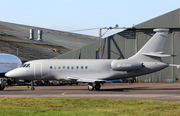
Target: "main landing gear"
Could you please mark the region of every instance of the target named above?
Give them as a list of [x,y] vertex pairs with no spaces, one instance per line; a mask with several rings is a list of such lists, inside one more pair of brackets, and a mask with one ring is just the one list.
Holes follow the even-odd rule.
[[0,91],[4,90],[5,86],[2,86],[0,83]]
[[35,89],[33,85],[33,81],[31,81],[31,90],[34,91]]
[[89,91],[93,91],[95,87],[95,91],[96,90],[100,90],[101,86],[100,83],[96,83],[96,84],[94,88],[93,83],[88,83],[88,89]]

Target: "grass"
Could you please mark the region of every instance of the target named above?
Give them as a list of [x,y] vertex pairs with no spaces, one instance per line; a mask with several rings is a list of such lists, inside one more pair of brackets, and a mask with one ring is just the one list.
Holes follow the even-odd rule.
[[28,116],[47,116],[51,115],[56,116],[128,116],[132,115],[139,116],[150,115],[171,116],[180,115],[180,102],[155,101],[151,101],[131,100],[121,100],[99,99],[82,99],[60,98],[13,98],[1,97],[0,100],[0,115],[6,116],[10,116],[14,115],[21,116],[25,115]]

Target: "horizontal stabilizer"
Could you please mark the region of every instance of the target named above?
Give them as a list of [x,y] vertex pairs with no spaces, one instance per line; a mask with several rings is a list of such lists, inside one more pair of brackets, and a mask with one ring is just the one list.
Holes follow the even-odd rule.
[[169,66],[180,68],[180,65],[176,64],[169,64]]
[[148,52],[146,53],[141,53],[141,54],[149,56],[160,57],[168,57],[172,55],[166,54],[163,52]]

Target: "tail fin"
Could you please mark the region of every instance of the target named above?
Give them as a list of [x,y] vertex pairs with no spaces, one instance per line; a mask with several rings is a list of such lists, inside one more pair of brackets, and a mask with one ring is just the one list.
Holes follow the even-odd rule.
[[129,58],[129,59],[138,60],[146,61],[149,60],[147,61],[151,60],[149,58],[155,57],[157,58],[169,56],[171,55],[164,54],[163,50],[164,46],[169,30],[170,29],[153,29],[155,30],[152,30],[156,32],[152,38],[138,51],[135,55]]

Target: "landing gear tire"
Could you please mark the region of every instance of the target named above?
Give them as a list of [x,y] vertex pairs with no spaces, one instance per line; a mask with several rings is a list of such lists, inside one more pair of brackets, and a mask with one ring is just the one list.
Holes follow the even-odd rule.
[[[5,87],[0,87],[0,91],[3,91]],[[0,84],[0,86],[1,86],[1,85]]]
[[34,91],[35,89],[33,85],[33,81],[31,81],[31,90]]
[[78,82],[76,82],[76,85],[78,85]]
[[94,88],[93,84],[88,84],[88,89],[89,91],[93,91],[94,89]]
[[36,89],[33,87],[30,89],[33,91]]
[[99,82],[98,84],[95,85],[95,90],[100,90],[101,86]]
[[133,83],[134,81],[133,80],[129,80],[128,83]]
[[0,91],[3,91],[5,87],[6,86],[2,86],[0,83]]

